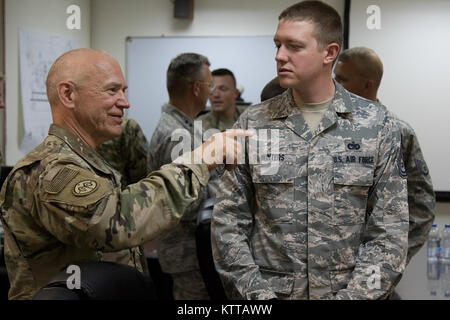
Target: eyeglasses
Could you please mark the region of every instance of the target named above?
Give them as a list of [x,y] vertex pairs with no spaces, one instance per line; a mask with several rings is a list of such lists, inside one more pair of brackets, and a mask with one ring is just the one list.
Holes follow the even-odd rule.
[[215,87],[215,88],[210,91],[213,92],[216,90],[216,89],[220,91],[221,92],[225,93],[231,90],[230,89],[230,88],[226,86],[222,85],[218,86]]
[[205,83],[207,84],[209,89],[211,92],[215,90],[216,86],[213,82],[206,81],[202,80],[196,80],[196,81]]

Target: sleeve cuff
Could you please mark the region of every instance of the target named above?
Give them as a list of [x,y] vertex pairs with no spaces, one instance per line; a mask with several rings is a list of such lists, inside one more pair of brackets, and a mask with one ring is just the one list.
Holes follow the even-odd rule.
[[206,186],[208,183],[210,177],[210,173],[207,165],[203,162],[201,158],[197,156],[192,152],[188,152],[178,157],[172,163],[183,165],[192,170],[202,186]]

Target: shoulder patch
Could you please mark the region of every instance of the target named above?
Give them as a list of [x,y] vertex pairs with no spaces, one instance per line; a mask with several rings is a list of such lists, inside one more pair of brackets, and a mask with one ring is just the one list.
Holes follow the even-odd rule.
[[107,177],[102,177],[87,169],[73,165],[67,165],[57,173],[54,178],[49,181],[43,181],[43,188],[45,192],[41,196],[41,200],[45,202],[50,202],[57,203],[60,205],[69,205],[71,210],[76,210],[73,208],[86,208],[90,205],[97,203],[101,199],[108,195],[114,191],[114,183]]
[[427,166],[424,161],[420,160],[421,159],[416,159],[415,162],[416,162],[416,166],[421,170],[424,175],[428,175],[429,174],[429,170]]
[[72,191],[75,196],[86,196],[94,192],[98,187],[98,183],[94,180],[83,180],[75,185]]
[[46,187],[45,189],[48,193],[53,194],[57,194],[63,190],[65,186],[69,183],[78,175],[79,171],[77,171],[67,167],[64,167],[63,169],[59,171],[56,175]]
[[[397,164],[399,172],[400,177],[404,179],[407,179],[407,174],[405,166],[403,161],[402,156],[398,156]],[[401,153],[399,154],[401,155]]]

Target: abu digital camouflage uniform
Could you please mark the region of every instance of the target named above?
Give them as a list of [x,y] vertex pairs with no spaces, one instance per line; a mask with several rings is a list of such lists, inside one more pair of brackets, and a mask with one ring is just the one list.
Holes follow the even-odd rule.
[[245,107],[240,106],[236,106],[236,112],[233,118],[228,120],[224,119],[220,117],[212,110],[207,113],[200,116],[196,119],[202,121],[202,125],[205,131],[209,129],[217,129],[222,132],[227,129],[231,129],[234,124],[245,109]]
[[122,132],[120,136],[114,139],[108,141],[102,144],[97,148],[97,152],[115,169],[121,174],[121,182],[122,188],[125,188],[126,186],[137,182],[146,176],[148,172],[147,167],[148,144],[144,134],[138,123],[134,120],[129,118],[123,118],[122,128]]
[[5,233],[5,259],[11,286],[9,293],[9,299],[29,299],[56,274],[68,265],[88,261],[106,260],[131,265],[142,271],[141,261],[144,257],[138,246],[157,237],[163,231],[176,225],[187,207],[198,198],[201,186],[206,185],[209,175],[206,164],[192,165],[170,164],[162,168],[163,170],[151,173],[144,179],[121,190],[119,175],[106,164],[102,157],[75,135],[62,127],[51,125],[48,138],[15,165],[0,193],[1,219]]
[[[174,281],[174,298],[187,300],[200,299],[208,299],[208,295],[200,273],[196,248],[195,234],[197,218],[197,215],[203,201],[208,198],[207,188],[202,188],[199,194],[199,198],[187,209],[179,224],[170,230],[166,231],[158,240],[157,248],[158,258],[162,271],[171,274]],[[172,150],[181,142],[177,140],[172,142],[172,134],[177,129],[184,129],[191,140],[190,147],[192,151],[194,147],[194,136],[196,136],[200,144],[202,141],[202,129],[200,125],[194,133],[194,121],[186,115],[179,109],[169,104],[165,104],[162,108],[162,112],[161,117],[150,141],[149,148],[149,169],[152,171],[167,163],[171,162],[171,156]]]
[[[258,155],[259,164],[240,165],[232,173],[226,172],[222,177],[223,195],[216,200],[212,219],[212,244],[216,267],[221,276],[228,295],[235,299],[374,299],[387,297],[399,280],[405,268],[408,234],[408,210],[405,172],[401,155],[399,130],[384,109],[350,93],[337,83],[335,96],[317,129],[311,132],[293,99],[291,89],[280,95],[248,109],[235,124],[235,128],[279,130],[279,151],[274,150]],[[266,159],[279,160],[277,173],[269,175],[262,174],[267,166]],[[258,136],[259,143],[272,144]],[[248,158],[249,146],[247,142],[245,151]]]
[[402,154],[407,174],[408,202],[409,210],[409,227],[407,264],[411,259],[420,249],[426,241],[434,220],[435,198],[431,177],[418,141],[414,131],[410,125],[404,121],[391,114],[394,119],[396,119],[401,135],[401,142]]

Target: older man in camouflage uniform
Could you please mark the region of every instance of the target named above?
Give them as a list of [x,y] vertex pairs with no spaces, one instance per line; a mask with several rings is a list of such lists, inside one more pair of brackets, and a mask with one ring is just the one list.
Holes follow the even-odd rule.
[[[56,274],[69,265],[83,262],[104,260],[131,265],[142,271],[142,253],[138,246],[157,237],[163,231],[176,225],[187,207],[198,199],[201,187],[207,184],[209,173],[214,167],[214,163],[187,164],[180,156],[177,162],[163,167],[160,171],[154,172],[144,179],[121,190],[120,177],[96,152],[95,148],[102,143],[120,135],[123,109],[130,107],[125,94],[126,84],[120,67],[115,59],[103,52],[87,49],[78,49],[64,54],[56,60],[49,72],[47,80],[47,90],[53,118],[48,137],[36,148],[17,163],[2,188],[0,196],[1,220],[5,233],[5,258],[11,286],[9,293],[9,299],[29,299]],[[202,157],[201,148],[193,151],[196,155]],[[190,153],[183,155],[188,159],[192,157]]]
[[[172,152],[180,142],[176,140],[172,141],[173,132],[177,129],[183,130],[188,135],[183,137],[183,143],[187,139],[191,139],[188,144],[189,148],[194,148],[194,141],[202,142],[202,125],[194,126],[194,120],[198,113],[205,108],[212,84],[212,79],[209,67],[210,63],[206,57],[193,53],[185,53],[178,56],[171,61],[167,73],[167,85],[169,96],[169,103],[162,106],[162,115],[150,141],[149,150],[149,169],[152,170],[172,161]],[[209,299],[200,271],[196,249],[195,234],[198,213],[204,200],[208,198],[208,188],[202,188],[198,200],[188,208],[179,224],[174,228],[164,233],[158,241],[157,249],[159,262],[163,271],[170,274],[173,279],[173,294],[175,299],[185,300],[202,299]]]
[[[409,226],[408,247],[407,264],[415,254],[416,254],[426,241],[434,219],[435,197],[431,177],[417,138],[413,129],[409,124],[392,114],[392,116],[396,121],[401,133],[401,140],[402,154],[406,170],[408,176],[407,180],[409,213]],[[355,47],[344,51],[340,55],[334,71],[336,80],[341,84],[349,91],[362,97],[370,100],[379,102],[377,95],[383,74],[383,65],[378,55],[371,49],[364,47]]]
[[133,119],[127,118],[123,118],[122,128],[122,132],[120,136],[102,144],[97,148],[97,152],[115,169],[121,174],[121,182],[122,188],[137,182],[147,176],[148,171],[147,167],[148,143],[142,130],[138,123]]
[[[212,238],[215,263],[230,297],[248,299],[377,299],[387,297],[404,272],[407,251],[408,211],[406,192],[406,179],[400,149],[400,135],[397,127],[385,109],[349,93],[331,78],[332,65],[338,54],[342,37],[341,19],[334,9],[320,1],[305,1],[287,8],[281,15],[274,41],[278,49],[276,57],[278,74],[281,85],[290,88],[279,96],[247,109],[234,127],[258,130],[273,130],[266,135],[258,134],[259,150],[250,149],[255,143],[246,143],[246,154],[250,159],[258,152],[258,160],[236,168],[233,173],[225,173],[222,178],[224,195],[216,200],[212,222]],[[279,133],[279,141],[267,137]],[[275,164],[276,173],[266,167]]]

